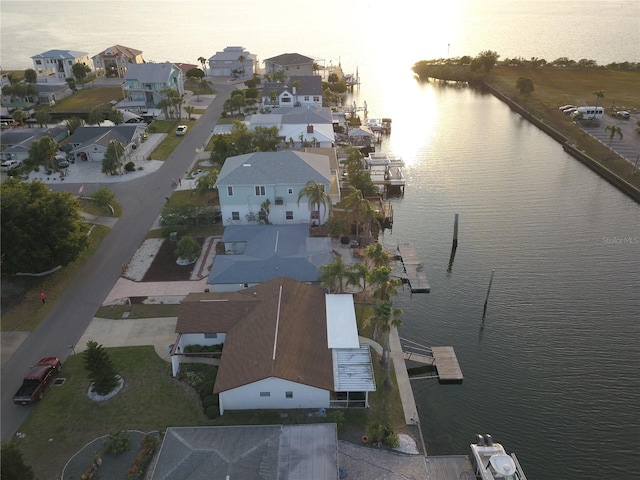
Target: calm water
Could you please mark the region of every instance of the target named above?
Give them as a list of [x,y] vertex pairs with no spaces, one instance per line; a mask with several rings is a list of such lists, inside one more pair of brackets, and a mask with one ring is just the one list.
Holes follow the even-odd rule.
[[[462,385],[441,386],[430,380],[413,384],[428,447],[433,454],[466,453],[475,433],[490,433],[518,455],[530,479],[629,479],[639,477],[640,456],[632,445],[640,435],[640,381],[634,369],[640,360],[640,207],[563,152],[561,147],[492,97],[468,89],[416,83],[409,69],[417,60],[478,53],[491,48],[503,57],[595,59],[601,64],[617,61],[640,61],[640,1],[490,1],[478,0],[439,2],[344,2],[333,0],[318,3],[294,1],[182,2],[37,2],[1,0],[1,64],[3,68],[31,68],[30,56],[53,48],[83,50],[92,55],[116,43],[143,50],[146,60],[196,63],[199,56],[207,57],[229,45],[242,45],[262,60],[286,52],[297,52],[344,67],[347,73],[358,71],[364,83],[349,101],[368,108],[371,117],[391,116],[394,132],[381,148],[404,156],[408,183],[404,198],[394,200],[395,224],[382,240],[390,247],[400,241],[414,243],[423,260],[433,290],[429,295],[401,293],[397,303],[404,311],[403,335],[430,345],[453,345],[466,378]],[[447,273],[455,212],[460,215],[459,245],[451,273]],[[485,323],[481,329],[482,310],[492,268],[495,272]]]

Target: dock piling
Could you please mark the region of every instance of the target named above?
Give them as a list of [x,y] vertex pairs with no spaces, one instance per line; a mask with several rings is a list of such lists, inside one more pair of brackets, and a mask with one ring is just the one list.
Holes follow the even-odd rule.
[[492,269],[489,284],[487,293],[484,305],[482,321],[484,325],[484,322],[486,314],[488,300],[494,275],[494,269]]

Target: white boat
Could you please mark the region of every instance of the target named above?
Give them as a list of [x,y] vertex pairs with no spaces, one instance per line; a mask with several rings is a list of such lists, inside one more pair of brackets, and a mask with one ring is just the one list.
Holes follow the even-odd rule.
[[476,439],[476,443],[471,444],[472,457],[471,459],[477,480],[526,480],[526,477],[514,453],[508,455],[501,444],[493,442],[491,435],[477,435]]

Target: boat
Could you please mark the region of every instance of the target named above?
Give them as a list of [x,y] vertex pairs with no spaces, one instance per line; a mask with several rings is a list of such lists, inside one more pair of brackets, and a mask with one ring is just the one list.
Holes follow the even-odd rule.
[[491,435],[476,435],[476,443],[471,444],[472,457],[471,459],[477,480],[526,480],[526,477],[514,453],[508,454],[502,445],[494,442]]

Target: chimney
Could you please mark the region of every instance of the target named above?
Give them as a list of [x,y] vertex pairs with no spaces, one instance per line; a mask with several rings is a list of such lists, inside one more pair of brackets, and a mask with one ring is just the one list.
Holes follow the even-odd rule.
[[307,127],[307,133],[311,134],[314,133],[314,128],[312,124],[308,124]]

